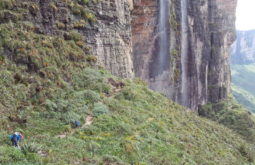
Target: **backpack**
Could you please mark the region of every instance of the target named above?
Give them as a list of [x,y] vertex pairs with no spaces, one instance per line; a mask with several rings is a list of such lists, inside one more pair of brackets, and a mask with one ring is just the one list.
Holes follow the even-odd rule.
[[79,121],[75,121],[74,124],[75,127],[80,127],[81,123]]
[[17,140],[18,142],[18,136],[16,134],[12,134],[14,135],[11,135],[11,141],[16,141]]

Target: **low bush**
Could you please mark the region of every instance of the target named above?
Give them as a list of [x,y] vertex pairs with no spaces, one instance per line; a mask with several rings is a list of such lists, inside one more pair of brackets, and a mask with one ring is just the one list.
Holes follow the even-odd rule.
[[198,112],[200,116],[203,116],[220,123],[233,130],[243,136],[244,138],[253,143],[255,142],[255,119],[253,115],[241,106],[236,103],[231,97],[230,99],[223,101],[219,103],[211,104],[200,106]]
[[94,117],[95,115],[95,117],[100,115],[109,113],[109,110],[107,106],[102,103],[98,102],[100,103],[96,103],[94,106],[93,110],[92,111]]

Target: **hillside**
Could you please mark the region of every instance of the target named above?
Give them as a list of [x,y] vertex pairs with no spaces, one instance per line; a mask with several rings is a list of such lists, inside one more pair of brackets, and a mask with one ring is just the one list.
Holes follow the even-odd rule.
[[231,60],[232,82],[232,88],[233,94],[236,100],[252,112],[255,112],[255,89],[253,81],[254,81],[255,75],[254,69],[255,69],[254,64],[255,60],[254,59],[254,50],[255,52],[254,45],[255,31],[253,30],[250,30],[246,31],[238,31],[236,32],[237,38],[231,48]]
[[[237,135],[228,129],[213,122],[201,118],[170,101],[161,95],[146,88],[142,82],[137,80],[131,81],[127,80],[123,81],[113,77],[105,71],[88,68],[74,68],[80,72],[73,72],[71,80],[60,85],[49,77],[41,78],[40,74],[24,72],[19,82],[14,78],[25,66],[19,66],[7,59],[1,66],[1,91],[3,95],[1,102],[1,123],[2,127],[0,141],[0,163],[9,165],[20,164],[24,165],[29,164],[68,164],[169,164],[224,164],[241,165],[253,161],[253,153],[248,144]],[[15,130],[23,131],[26,138],[22,145],[21,151],[9,146],[8,135]],[[93,116],[93,123],[75,130],[70,127],[70,121],[81,119],[83,124],[88,116]],[[109,77],[115,79],[116,83],[122,82],[122,86],[117,89],[108,82]],[[41,91],[33,91],[36,82],[41,84]],[[53,63],[48,64],[58,72],[59,68]],[[13,117],[13,122],[9,121],[8,116]],[[32,76],[35,82],[28,81]],[[59,74],[59,78],[65,75]]]
[[[137,33],[131,34],[131,16],[139,22],[140,18],[147,14],[139,11],[147,12],[151,10],[153,16],[143,24],[157,18],[153,9],[140,11],[140,7],[150,8],[156,8],[160,5],[151,0],[147,3],[122,0],[118,1],[96,0],[60,0],[46,1],[26,0],[22,1],[8,0],[0,0],[0,143],[0,165],[75,165],[91,164],[116,165],[126,164],[141,165],[178,165],[182,164],[195,165],[207,164],[232,165],[246,165],[253,163],[255,151],[252,144],[254,135],[254,121],[249,113],[241,111],[237,107],[217,101],[226,101],[229,90],[229,70],[227,61],[228,53],[223,51],[225,55],[219,54],[229,46],[219,44],[224,38],[221,31],[226,31],[232,42],[233,18],[228,15],[234,11],[236,0],[231,0],[231,5],[210,0],[205,1],[199,5],[195,2],[187,4],[179,11],[181,3],[173,0],[172,13],[166,17],[166,21],[171,23],[173,29],[164,30],[166,34],[171,30],[171,37],[175,42],[171,47],[172,64],[173,68],[162,68],[170,71],[164,83],[168,89],[166,95],[171,95],[178,100],[183,99],[183,104],[196,108],[199,104],[208,100],[215,103],[206,105],[204,109],[215,114],[217,118],[206,115],[202,115],[227,126],[227,128],[212,121],[199,117],[196,113],[173,102],[163,95],[149,89],[147,83],[132,75],[142,72],[146,75],[151,71],[148,61],[159,57],[152,57],[140,68],[140,62],[144,60],[136,58],[144,56],[149,57],[145,50],[140,52],[136,49],[147,40],[143,38],[157,36],[158,32],[136,38],[144,30],[136,26]],[[188,6],[192,9],[189,14],[193,16],[200,15],[194,19],[197,24],[190,29],[196,34],[189,38],[195,45],[189,45],[194,63],[185,63],[181,57],[180,38],[176,37],[181,28],[178,24],[182,12],[187,12]],[[25,140],[21,142],[21,150],[12,147],[8,136],[15,131],[22,132],[25,136]],[[164,79],[165,73],[160,68],[160,72],[156,71],[154,87],[161,87],[162,73]],[[138,68],[132,68],[132,38],[136,41],[135,63]],[[80,120],[83,125],[79,128],[72,128],[72,122],[76,120]],[[210,18],[211,13],[216,13],[227,19]],[[181,85],[187,89],[185,97],[181,96]],[[210,11],[203,10],[207,3],[213,6]],[[141,48],[146,49],[157,46],[156,42]],[[185,68],[190,70],[185,75],[180,75]],[[212,28],[212,21],[219,29]],[[138,76],[147,80],[152,77]],[[223,110],[216,113],[217,107]],[[196,39],[203,38],[203,43]],[[192,78],[191,82],[186,77]],[[207,62],[201,63],[202,59]],[[195,33],[199,29],[200,33]],[[209,79],[208,83],[204,82]]]
[[[0,79],[1,100],[0,105],[1,120],[0,163],[5,164],[43,164],[116,164],[199,164],[203,163],[210,164],[243,164],[253,161],[253,155],[248,143],[228,129],[213,122],[201,118],[170,101],[161,95],[146,88],[141,81],[120,80],[94,65],[96,57],[90,56],[79,56],[80,48],[74,40],[66,40],[60,37],[55,37],[33,33],[26,24],[0,24],[1,48],[4,52],[10,52],[9,56],[1,54]],[[16,130],[24,132],[26,139],[22,144],[21,152],[10,146],[7,135]],[[70,122],[79,119],[83,122],[89,116],[93,116],[92,124],[75,130],[71,128]],[[74,57],[70,59],[70,52]]]
[[255,112],[255,87],[253,82],[255,77],[255,65],[253,64],[248,64],[246,65],[231,65],[232,75],[232,86],[233,94],[235,98],[239,103],[243,105],[252,112]]

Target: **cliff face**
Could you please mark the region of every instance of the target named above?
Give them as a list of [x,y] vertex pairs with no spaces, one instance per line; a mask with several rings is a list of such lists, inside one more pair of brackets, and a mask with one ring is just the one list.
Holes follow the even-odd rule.
[[231,48],[231,63],[234,64],[245,64],[254,63],[255,61],[255,30],[251,30],[247,31],[237,31],[237,35],[236,33],[237,38]]
[[97,19],[97,23],[91,29],[87,29],[85,33],[86,38],[92,49],[91,53],[99,58],[98,64],[111,71],[115,75],[131,78],[134,76],[133,67],[132,56],[131,23],[131,17],[132,1],[124,0],[104,0],[106,1],[101,1],[95,5],[88,6],[96,13]]
[[[179,1],[175,0],[103,0],[99,1],[95,0],[91,1],[53,0],[26,0],[24,1],[18,1],[14,9],[23,8],[22,21],[27,22],[31,22],[35,27],[34,31],[39,34],[58,35],[69,41],[71,36],[78,46],[82,47],[84,54],[93,56],[88,59],[97,62],[98,65],[105,67],[115,75],[130,78],[137,76],[148,82],[151,89],[158,91],[177,102],[193,109],[197,109],[198,105],[210,102],[216,102],[227,97],[229,92],[230,80],[230,73],[228,61],[229,53],[229,48],[234,39],[234,30],[236,0],[183,0]],[[8,20],[15,16],[11,13],[4,12],[2,21]],[[86,46],[80,44],[86,42]]]
[[[139,77],[148,82],[151,89],[158,91],[165,94],[171,98],[173,89],[169,89],[173,86],[170,84],[174,83],[169,76],[171,76],[169,67],[170,65],[170,48],[169,42],[170,34],[169,19],[166,19],[167,22],[166,27],[166,34],[161,34],[167,36],[167,41],[165,42],[168,46],[164,48],[168,52],[161,62],[160,51],[160,41],[161,35],[159,31],[160,27],[160,17],[159,19],[160,11],[160,1],[146,0],[142,0],[140,1],[134,1],[134,8],[132,14],[133,18],[132,23],[132,29],[133,53],[133,57],[135,76]],[[169,15],[170,6],[168,2],[166,5],[167,9],[161,13]],[[174,36],[171,38],[175,38]]]
[[222,99],[226,98],[230,90],[230,70],[228,61],[229,57],[229,49],[235,38],[235,16],[236,0],[229,0],[225,1],[217,0],[209,0],[207,1],[190,1],[189,16],[189,52],[190,61],[192,61],[188,67],[190,72],[189,75],[190,88],[191,90],[189,94],[190,98],[194,98],[188,104],[195,108],[197,104],[203,104],[207,102],[217,102]]
[[75,1],[67,0],[63,1],[57,0],[24,0],[16,3],[17,6],[27,10],[24,14],[24,21],[28,21],[34,24],[37,29],[37,33],[40,33],[50,35],[58,35],[63,36],[68,40],[67,32],[78,32],[79,34],[86,43],[86,49],[84,50],[86,54],[90,54],[96,56],[97,60],[97,64],[104,67],[116,75],[129,78],[133,77],[132,51],[131,30],[131,17],[132,1],[122,0],[87,1]]
[[189,0],[185,1],[171,1],[169,7],[169,47],[170,57],[166,57],[165,62],[170,63],[164,68],[164,72],[158,72],[158,74],[151,74],[151,69],[155,69],[152,64],[157,64],[157,54],[154,50],[158,49],[157,40],[157,36],[161,33],[157,31],[157,20],[159,16],[153,13],[151,17],[146,17],[149,8],[159,11],[159,1],[142,0],[134,3],[134,10],[133,14],[140,12],[138,16],[134,16],[133,26],[135,30],[133,40],[135,67],[136,75],[141,77],[148,82],[151,88],[163,93],[172,99],[183,105],[187,106],[193,109],[197,108],[199,104],[204,104],[208,102],[216,102],[227,97],[230,90],[230,71],[228,62],[229,52],[229,48],[235,37],[235,14],[236,0],[221,1],[219,0],[201,0],[193,1]]

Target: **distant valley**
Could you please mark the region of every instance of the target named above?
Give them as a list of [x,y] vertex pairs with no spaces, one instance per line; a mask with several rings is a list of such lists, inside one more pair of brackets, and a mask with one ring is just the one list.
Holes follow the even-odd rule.
[[254,82],[255,78],[255,30],[252,30],[248,31],[237,31],[237,38],[235,42],[232,46],[232,50],[231,51],[232,55],[231,59],[232,81],[232,86],[233,94],[236,99],[239,103],[243,105],[250,110],[250,111],[255,112],[255,86]]

